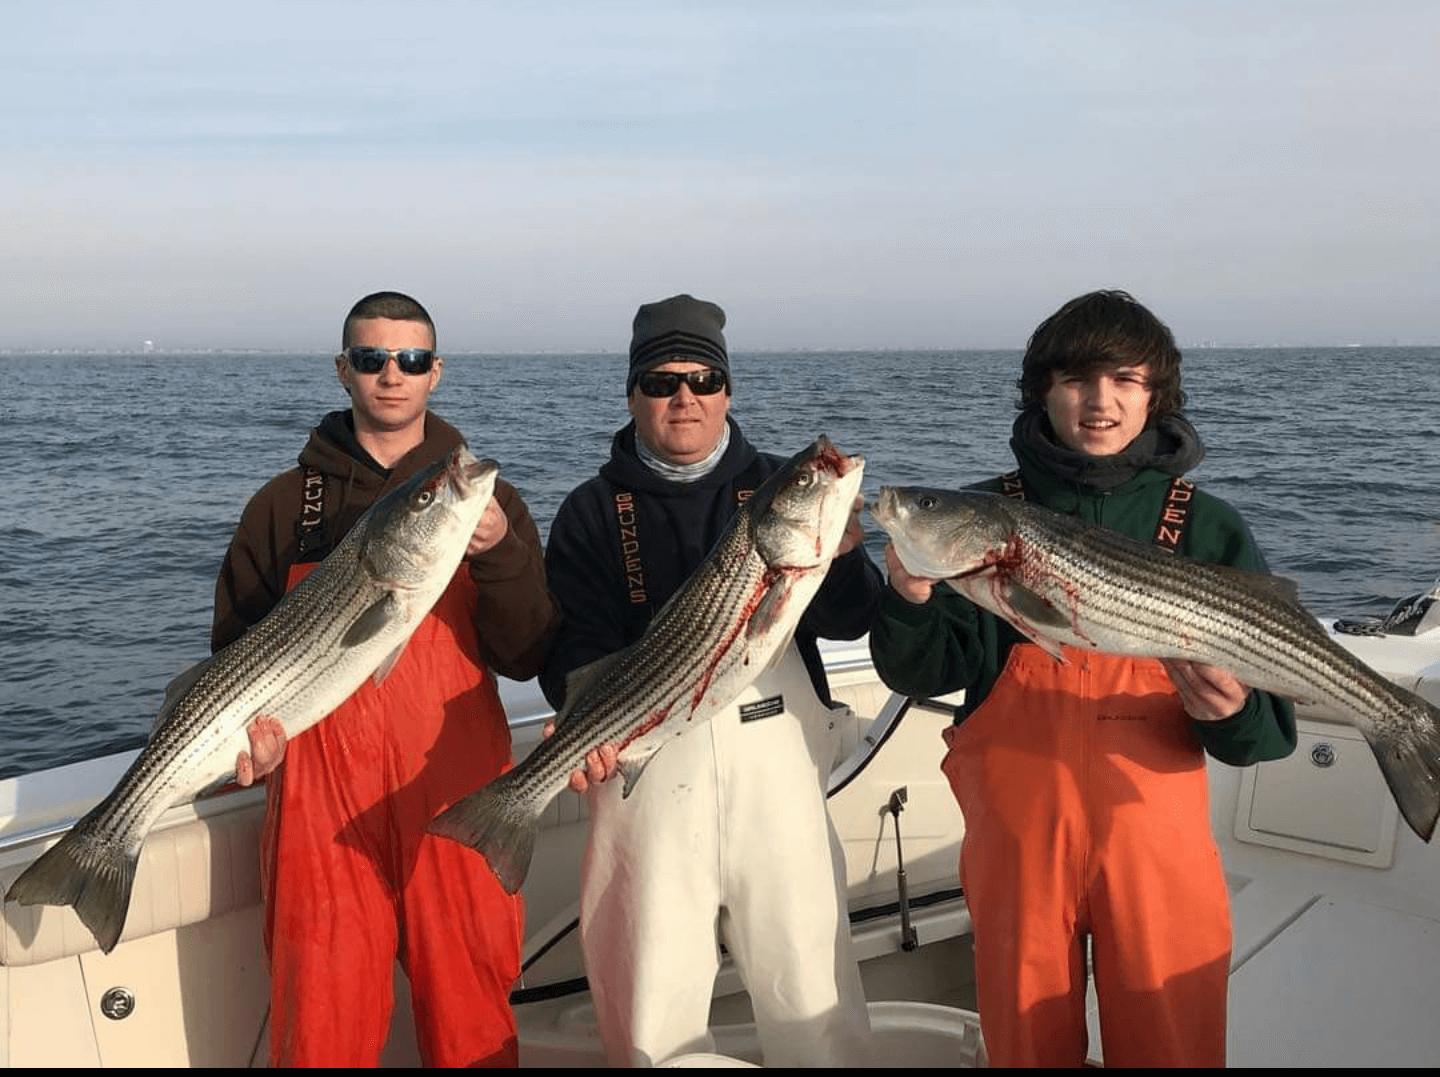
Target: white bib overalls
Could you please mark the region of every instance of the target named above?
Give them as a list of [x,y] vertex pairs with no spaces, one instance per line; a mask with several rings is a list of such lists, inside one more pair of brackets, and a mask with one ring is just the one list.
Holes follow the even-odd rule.
[[678,1054],[714,1051],[708,1021],[722,938],[749,989],[766,1066],[840,1066],[869,1064],[869,1022],[849,934],[844,858],[823,797],[839,743],[838,716],[819,701],[793,640],[774,667],[711,720],[668,744],[651,760],[628,798],[622,798],[622,780],[611,780],[590,791],[591,827],[581,887],[581,939],[599,1024],[611,1066],[653,1065]]

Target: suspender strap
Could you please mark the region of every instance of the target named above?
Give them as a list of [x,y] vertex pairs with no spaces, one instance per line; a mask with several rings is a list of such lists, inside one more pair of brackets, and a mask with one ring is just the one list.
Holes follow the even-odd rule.
[[760,461],[758,457],[736,478],[735,483],[734,495],[737,506],[745,503],[762,483],[760,472]]
[[[615,513],[618,531],[622,578],[625,582],[628,610],[627,619],[641,625],[649,619],[651,602],[647,586],[637,500],[634,494],[611,483],[612,503]],[[736,505],[742,504],[753,494],[760,483],[760,462],[758,458],[736,478],[734,490]]]
[[622,573],[626,582],[628,600],[631,605],[648,605],[649,600],[646,588],[644,568],[640,552],[638,521],[634,496],[631,492],[612,488],[612,503],[615,510],[619,534]]
[[[1173,479],[1162,506],[1160,517],[1153,539],[1155,545],[1168,552],[1176,552],[1180,545],[1188,522],[1195,488],[1193,483],[1178,476]],[[1000,477],[1003,495],[1021,500],[1025,499],[1020,469],[1016,469]]]
[[1021,480],[1021,472],[1018,468],[1001,476],[1002,492],[1005,496],[1021,500],[1025,499],[1023,484]]
[[1153,541],[1156,546],[1173,553],[1178,549],[1188,522],[1195,487],[1193,483],[1178,476],[1173,479],[1163,504]]
[[298,547],[297,564],[322,560],[329,551],[328,528],[324,513],[325,477],[318,469],[307,465],[301,469],[301,510],[295,525]]

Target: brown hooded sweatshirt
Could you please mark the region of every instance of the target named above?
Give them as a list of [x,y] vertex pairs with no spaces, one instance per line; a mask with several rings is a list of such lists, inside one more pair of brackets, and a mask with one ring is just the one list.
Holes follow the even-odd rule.
[[[211,646],[217,652],[265,617],[284,595],[291,566],[303,560],[314,560],[338,543],[365,511],[379,498],[464,441],[458,431],[433,413],[426,412],[424,441],[389,469],[382,468],[355,440],[349,409],[327,414],[299,455],[299,465],[273,478],[247,504],[222,565],[217,582]],[[559,623],[558,608],[547,590],[539,532],[524,502],[510,483],[498,478],[494,496],[508,518],[509,530],[496,546],[465,563],[481,595],[476,620],[483,660],[496,674],[524,681],[540,672],[548,640]],[[324,477],[322,546],[314,555],[302,556],[299,524],[303,511],[303,468],[314,468]]]

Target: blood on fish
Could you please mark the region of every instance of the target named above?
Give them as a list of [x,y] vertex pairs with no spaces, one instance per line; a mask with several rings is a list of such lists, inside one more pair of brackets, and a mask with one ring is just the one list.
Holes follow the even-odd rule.
[[851,464],[851,459],[843,454],[832,444],[828,443],[816,454],[815,463],[837,477],[846,474]]
[[691,697],[692,709],[698,705],[708,690],[720,661],[747,627],[750,620],[775,578],[775,571],[767,569],[746,600],[732,628],[718,643],[711,660],[698,680]]
[[[1054,585],[1064,592],[1066,612],[1073,634],[1094,647],[1096,642],[1083,631],[1081,614],[1082,594],[1079,585],[1049,568],[1049,560],[1044,550],[1030,545],[1016,533],[998,554],[987,557],[987,567],[997,568],[997,577],[1023,586],[1034,594],[1043,596],[1042,589],[1053,592]],[[1006,606],[1017,620],[1022,621],[1031,632],[1043,635],[1036,626],[1021,617],[1007,601]],[[1002,591],[992,584],[992,592],[998,600],[1003,599]]]
[[655,711],[643,721],[632,728],[619,743],[617,747],[621,750],[660,725],[668,718],[671,707],[666,707]]

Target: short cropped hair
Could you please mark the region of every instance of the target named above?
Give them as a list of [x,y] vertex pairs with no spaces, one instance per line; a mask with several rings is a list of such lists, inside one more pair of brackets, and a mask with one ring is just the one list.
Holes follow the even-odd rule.
[[428,328],[432,349],[438,346],[433,321],[423,306],[413,298],[398,292],[382,291],[365,296],[354,305],[345,319],[342,330],[342,348],[348,348],[352,343],[354,322],[378,318],[402,321],[409,321],[423,324]]
[[1182,412],[1185,402],[1180,373],[1181,354],[1168,327],[1128,293],[1117,290],[1094,291],[1070,300],[1037,327],[1027,344],[1017,385],[1021,393],[1017,405],[1020,410],[1042,405],[1055,373],[1082,375],[1145,363],[1150,365],[1149,384],[1152,393],[1147,426],[1164,416]]

